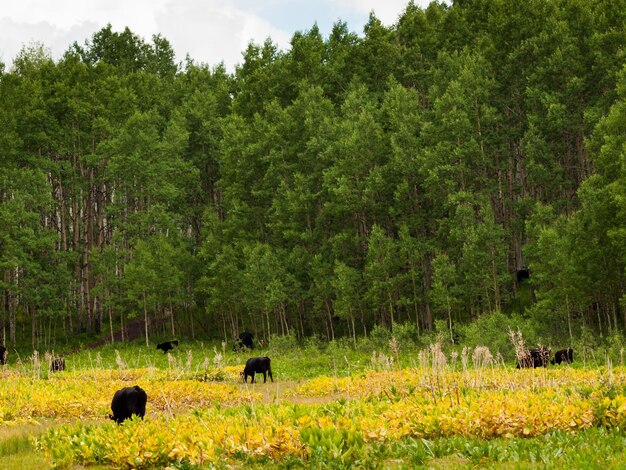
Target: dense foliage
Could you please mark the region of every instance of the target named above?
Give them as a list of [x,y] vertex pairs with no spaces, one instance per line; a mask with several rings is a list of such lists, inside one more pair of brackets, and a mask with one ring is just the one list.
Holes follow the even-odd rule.
[[[454,329],[489,312],[521,315],[550,335],[565,339],[595,332],[601,335],[625,329],[626,201],[626,68],[626,0],[459,0],[422,9],[410,2],[395,24],[387,28],[373,14],[359,36],[339,21],[326,39],[316,27],[294,34],[288,51],[281,51],[270,41],[249,45],[235,73],[191,61],[177,65],[169,42],[157,35],[149,43],[127,30],[115,33],[109,25],[83,44],[73,44],[59,61],[52,60],[40,46],[23,49],[10,69],[0,66],[0,305],[5,342],[28,341],[37,348],[79,332],[97,333],[144,320],[145,336],[163,333],[230,337],[247,328],[261,338],[284,334],[354,337],[410,321],[418,333],[442,324],[454,341]],[[515,273],[529,266],[531,279],[519,283]]]

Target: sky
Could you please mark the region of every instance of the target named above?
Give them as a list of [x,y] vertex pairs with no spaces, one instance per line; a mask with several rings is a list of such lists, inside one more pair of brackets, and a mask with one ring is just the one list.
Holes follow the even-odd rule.
[[[409,0],[0,0],[0,61],[9,66],[22,47],[41,42],[56,61],[74,43],[84,44],[96,32],[110,23],[114,31],[121,31],[126,27],[149,43],[154,34],[160,34],[170,42],[176,54],[177,62],[184,61],[187,54],[197,63],[203,63],[213,66],[223,62],[228,70],[233,71],[236,64],[241,63],[243,53],[250,41],[261,45],[268,37],[283,50],[287,50],[293,33],[309,30],[316,22],[324,38],[328,35],[334,23],[339,20],[346,21],[349,30],[361,35],[371,11],[386,25],[393,25],[405,8]],[[430,0],[414,0],[415,4],[425,8]]]

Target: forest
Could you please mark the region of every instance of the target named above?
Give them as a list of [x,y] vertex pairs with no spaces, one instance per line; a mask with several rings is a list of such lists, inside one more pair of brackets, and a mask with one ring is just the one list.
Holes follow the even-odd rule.
[[250,43],[233,73],[220,64],[196,63],[191,56],[177,62],[170,42],[159,34],[146,41],[128,29],[117,32],[110,25],[68,48],[59,60],[52,59],[44,44],[26,45],[10,65],[0,63],[0,270],[2,344],[50,349],[76,338],[133,339],[130,329],[140,326],[142,338],[173,337],[232,339],[245,330],[264,340],[274,336],[350,338],[399,329],[417,336],[438,332],[454,342],[477,331],[506,337],[506,326],[519,327],[537,341],[571,343],[577,338],[620,338],[626,327],[626,0],[455,0],[449,4],[434,2],[424,9],[410,2],[394,24],[387,27],[372,13],[360,33],[338,20],[326,38],[316,25],[293,34],[288,50],[280,50],[269,37],[263,44]]

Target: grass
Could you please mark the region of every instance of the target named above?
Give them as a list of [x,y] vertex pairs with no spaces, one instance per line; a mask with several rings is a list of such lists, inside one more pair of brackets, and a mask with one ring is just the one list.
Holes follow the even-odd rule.
[[554,432],[533,439],[505,439],[483,440],[463,437],[443,438],[436,440],[423,440],[407,439],[396,442],[391,445],[381,445],[374,449],[370,455],[371,461],[358,464],[330,460],[325,456],[314,457],[307,461],[293,459],[276,464],[266,461],[249,461],[243,466],[254,469],[271,468],[279,469],[300,468],[328,468],[337,469],[346,468],[425,469],[474,469],[478,468],[527,470],[528,469],[597,469],[602,470],[623,469],[626,461],[626,434],[621,431],[591,428],[576,434],[570,434],[563,432]]
[[35,451],[32,445],[31,438],[36,435],[43,433],[52,423],[46,424],[27,424],[13,427],[11,426],[0,427],[0,467],[4,470],[17,470],[28,469],[47,468],[49,464],[41,453]]
[[[262,380],[253,386],[240,384],[230,375],[225,381],[237,383],[240,389],[248,388],[260,394],[261,404],[291,403],[305,405],[325,403],[332,409],[334,403],[346,405],[346,397],[339,393],[316,396],[307,396],[287,393],[314,378],[324,375],[332,378],[365,377],[365,371],[416,367],[431,360],[432,349],[426,353],[402,345],[399,350],[373,344],[350,347],[343,343],[319,344],[312,342],[303,346],[278,342],[263,348],[237,353],[219,342],[183,342],[169,356],[139,341],[132,343],[107,345],[95,350],[84,350],[65,358],[68,371],[80,377],[83,370],[88,377],[89,371],[129,369],[169,370],[173,375],[198,372],[214,366],[231,366],[242,367],[249,356],[266,355],[271,356],[275,382],[263,384]],[[574,434],[556,430],[533,438],[512,438],[480,439],[475,437],[459,436],[430,439],[402,438],[391,442],[369,444],[363,459],[342,456],[340,451],[333,457],[331,448],[313,449],[307,461],[294,457],[287,458],[277,463],[261,458],[239,459],[241,466],[256,468],[548,468],[622,468],[626,459],[626,434],[619,428],[608,429],[595,426]],[[46,419],[38,423],[19,424],[12,426],[0,426],[0,469],[48,468],[50,464],[41,453],[33,448],[31,438],[59,425],[60,420]],[[14,372],[33,381],[57,379],[47,369],[48,358],[43,353],[40,357],[21,357],[21,363],[8,365],[1,374]],[[624,384],[608,383],[605,388],[624,395]],[[538,386],[546,381],[544,371],[538,370],[536,374]],[[458,359],[454,368],[462,371],[466,366]],[[611,380],[611,367],[605,367],[607,380]],[[152,411],[148,419],[155,419],[159,412]],[[393,390],[389,390],[389,399],[397,399]],[[571,366],[559,366],[559,370],[566,372]],[[519,374],[529,374],[533,371],[519,371]],[[88,468],[110,468],[105,466],[91,466]]]
[[[574,468],[597,469],[622,469],[626,460],[626,434],[622,431],[591,428],[574,435],[558,431],[532,439],[505,439],[483,440],[459,437],[438,439],[433,441],[408,439],[375,449],[372,455],[378,461],[362,465],[374,468],[457,469],[491,468],[498,469],[570,469]],[[8,470],[20,470],[48,468],[49,464],[41,453],[35,452],[26,436],[0,440],[0,468]],[[341,464],[321,458],[306,462],[296,459],[276,464],[269,462],[249,462],[246,466],[253,468],[341,468]],[[101,466],[89,466],[94,470],[113,467]],[[344,466],[350,469],[352,464]]]
[[[259,346],[250,351],[232,352],[232,344],[219,341],[182,341],[179,346],[166,355],[156,349],[156,341],[146,347],[144,340],[122,343],[108,344],[96,349],[83,349],[76,353],[65,356],[67,370],[118,369],[123,366],[130,369],[137,368],[176,369],[191,371],[200,371],[219,363],[223,365],[243,367],[247,358],[255,356],[269,356],[272,360],[272,367],[276,377],[282,380],[298,380],[316,377],[322,375],[342,377],[372,369],[384,370],[420,366],[424,361],[423,353],[426,349],[406,340],[400,344],[397,351],[392,350],[387,339],[373,340],[360,338],[356,346],[349,341],[326,342],[313,340],[300,344],[293,337],[275,338],[269,345]],[[9,364],[22,373],[45,379],[50,375],[48,369],[52,351],[40,351],[36,357],[31,353],[23,353],[17,358],[15,354],[9,355]],[[448,344],[444,349],[448,356],[455,351],[458,358],[456,367],[461,368],[462,346]],[[506,366],[515,367],[516,360],[511,346],[511,353]],[[572,365],[563,365],[559,367],[584,367],[580,359]],[[604,356],[598,353],[597,365],[605,364]],[[595,363],[586,362],[585,366],[592,367]]]
[[[281,380],[296,380],[324,375],[346,376],[370,368],[371,351],[362,351],[348,348],[332,347],[321,349],[313,345],[305,348],[295,347],[289,349],[287,354],[279,347],[257,348],[251,351],[234,352],[227,346],[223,348],[221,342],[181,342],[180,346],[167,354],[157,351],[154,344],[147,348],[144,342],[139,340],[130,343],[107,345],[94,350],[84,350],[65,357],[66,370],[118,369],[122,367],[131,369],[140,368],[175,369],[194,371],[203,370],[218,363],[228,366],[239,366],[243,369],[246,359],[255,356],[269,356],[272,360],[272,368]],[[47,378],[50,374],[48,370],[50,353],[40,353],[36,359],[31,356],[22,357],[17,365],[13,360],[14,367],[21,372],[41,378]],[[417,361],[417,355],[405,356],[408,365]]]
[[609,430],[602,428],[589,428],[577,434],[556,431],[531,439],[516,438],[506,439],[480,440],[460,437],[444,438],[434,441],[424,441],[405,446],[410,449],[409,457],[422,464],[429,464],[455,456],[460,457],[467,462],[467,468],[478,466],[486,466],[497,468],[623,468],[625,457],[626,434],[620,430]]

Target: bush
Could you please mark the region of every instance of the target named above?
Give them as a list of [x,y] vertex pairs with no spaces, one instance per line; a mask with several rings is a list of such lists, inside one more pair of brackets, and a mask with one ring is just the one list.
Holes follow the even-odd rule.
[[404,350],[414,349],[417,345],[417,341],[418,337],[417,329],[415,324],[411,322],[401,323],[394,324],[393,335],[400,346],[401,349]]
[[292,330],[289,334],[281,336],[279,335],[272,335],[269,342],[268,347],[271,351],[282,352],[300,348],[299,347],[299,342],[294,332]]
[[188,379],[204,382],[215,382],[224,381],[227,377],[224,369],[220,368],[212,368],[210,369],[203,370],[190,374],[189,375]]
[[473,322],[467,325],[459,326],[459,330],[464,339],[463,344],[470,347],[483,346],[487,346],[493,354],[500,353],[505,360],[511,361],[515,360],[515,349],[509,338],[508,333],[509,329],[515,331],[521,331],[527,348],[535,347],[539,344],[548,345],[544,341],[535,331],[531,322],[515,314],[509,317],[501,312],[494,312],[481,316]]
[[304,345],[305,349],[322,351],[326,349],[329,343],[322,338],[322,337],[317,334],[312,335],[304,338]]
[[376,324],[370,332],[370,337],[371,341],[376,348],[387,348],[392,335],[390,330],[384,327]]
[[[579,358],[587,361],[595,359],[596,365],[605,365],[609,361],[614,365],[618,365],[623,366],[626,352],[624,346],[624,337],[621,333],[613,331],[612,333],[604,337],[600,344],[596,346],[595,353],[588,354],[593,350],[589,347],[590,341],[585,341],[585,336],[583,333],[580,340],[581,348],[574,346],[575,354]],[[591,332],[587,329],[585,329],[587,333]]]

